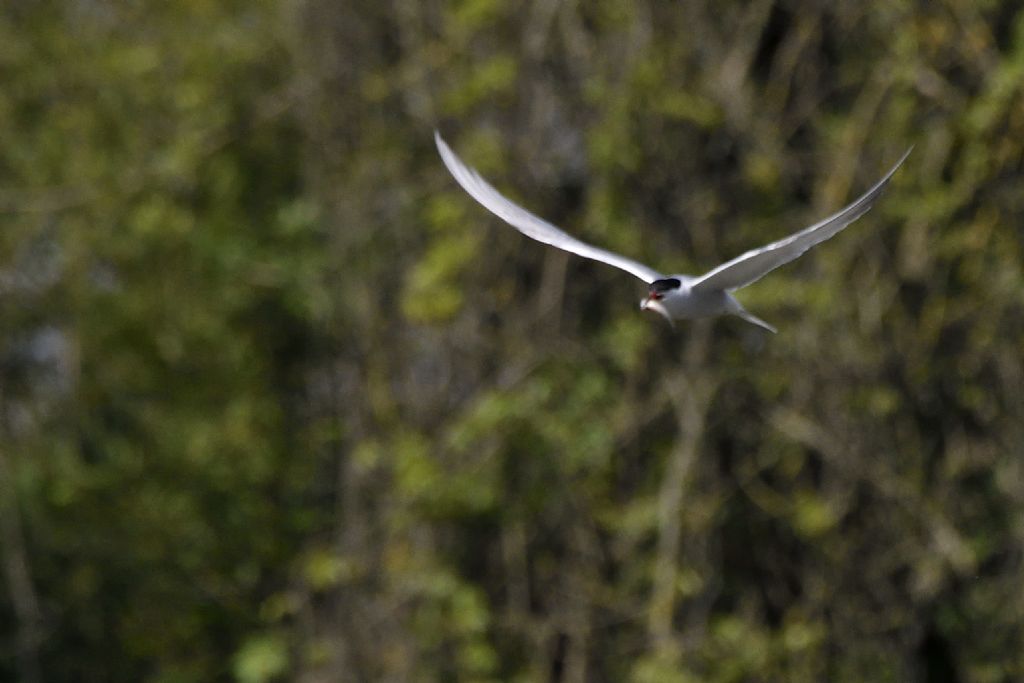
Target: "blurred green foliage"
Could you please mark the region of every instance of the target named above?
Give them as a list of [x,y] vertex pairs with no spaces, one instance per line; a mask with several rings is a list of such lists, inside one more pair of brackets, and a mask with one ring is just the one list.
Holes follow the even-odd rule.
[[[868,3],[539,1],[126,3],[40,0],[0,8],[0,289],[0,680],[268,681],[1011,681],[1024,679],[1024,232],[1024,11],[1008,0]],[[670,271],[697,272],[830,213],[873,181],[911,143],[916,150],[875,209],[839,237],[741,293],[744,304],[782,330],[772,339],[732,319],[669,327],[635,310],[643,288],[626,274],[531,243],[472,203],[446,173],[432,146],[435,126],[500,189],[571,232]]]

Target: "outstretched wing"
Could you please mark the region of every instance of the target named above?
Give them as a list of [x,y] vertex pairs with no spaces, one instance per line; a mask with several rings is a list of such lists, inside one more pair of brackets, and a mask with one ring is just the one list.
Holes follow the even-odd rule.
[[691,283],[691,289],[695,291],[734,290],[756,281],[769,272],[797,258],[812,247],[832,237],[867,212],[879,197],[896,171],[912,151],[910,147],[888,173],[863,195],[848,206],[831,216],[786,238],[757,249],[749,251],[734,259],[718,266]]
[[575,238],[512,202],[497,191],[473,169],[465,165],[435,130],[436,146],[445,165],[462,188],[487,209],[529,237],[541,242],[586,258],[596,260],[626,271],[648,283],[663,278],[662,274],[640,263],[609,251],[590,245]]

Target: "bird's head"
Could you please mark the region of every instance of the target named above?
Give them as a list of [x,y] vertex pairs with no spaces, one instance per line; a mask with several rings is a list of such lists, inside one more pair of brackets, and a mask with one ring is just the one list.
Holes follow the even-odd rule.
[[662,302],[664,298],[679,290],[682,284],[680,279],[672,277],[673,278],[665,278],[656,280],[650,283],[647,297],[641,301],[640,306],[641,310],[653,310],[667,318],[671,319]]

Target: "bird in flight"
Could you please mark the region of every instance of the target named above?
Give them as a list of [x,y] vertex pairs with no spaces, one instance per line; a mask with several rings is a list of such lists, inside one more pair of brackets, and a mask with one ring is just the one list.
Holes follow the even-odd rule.
[[578,240],[552,224],[534,215],[506,198],[459,158],[435,130],[435,143],[445,165],[462,188],[487,209],[530,238],[580,256],[602,262],[630,273],[648,284],[648,295],[640,302],[640,309],[656,311],[672,323],[677,320],[732,314],[774,333],[777,329],[745,310],[731,292],[754,282],[773,270],[797,258],[812,247],[832,237],[864,214],[874,205],[893,175],[911,152],[912,146],[879,181],[858,199],[831,216],[785,238],[745,253],[698,276],[681,274],[665,275],[639,262]]

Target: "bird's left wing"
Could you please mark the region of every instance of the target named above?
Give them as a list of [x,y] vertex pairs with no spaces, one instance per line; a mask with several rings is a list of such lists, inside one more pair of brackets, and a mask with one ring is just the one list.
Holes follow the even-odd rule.
[[911,146],[884,177],[858,199],[835,214],[786,238],[757,249],[749,251],[734,259],[718,266],[691,283],[690,288],[695,291],[734,290],[756,281],[769,272],[797,258],[812,247],[830,238],[866,213],[873,205],[885,188],[893,175],[911,152]]
[[462,188],[487,209],[529,237],[538,241],[586,258],[599,261],[631,273],[648,284],[664,277],[661,273],[636,261],[578,240],[550,223],[536,216],[512,202],[497,191],[473,169],[464,164],[435,130],[435,142],[443,162]]

